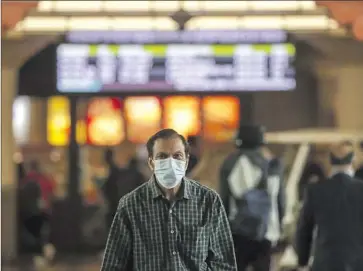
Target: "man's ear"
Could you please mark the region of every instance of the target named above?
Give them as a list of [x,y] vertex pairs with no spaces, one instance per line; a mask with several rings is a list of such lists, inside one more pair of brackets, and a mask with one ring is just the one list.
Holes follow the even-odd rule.
[[150,156],[148,159],[148,165],[152,172],[153,170],[154,172],[154,162],[152,158]]

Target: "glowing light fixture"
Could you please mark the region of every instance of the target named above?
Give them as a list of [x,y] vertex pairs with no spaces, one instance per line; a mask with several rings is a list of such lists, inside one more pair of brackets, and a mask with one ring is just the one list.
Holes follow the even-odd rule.
[[45,31],[43,32],[51,31],[55,32],[58,31],[66,31],[67,27],[67,22],[65,18],[66,17],[27,17],[16,25],[15,30],[20,31]]
[[150,4],[149,6],[150,1],[103,1],[104,3],[104,10],[107,11],[129,11],[133,12],[138,11],[148,11],[150,8]]
[[191,19],[187,24],[187,29],[234,29],[238,28],[249,29],[275,29],[298,30],[327,30],[340,28],[337,22],[325,15],[307,16],[302,15],[300,16],[255,16],[233,17],[212,17],[202,16]]
[[[32,13],[15,27],[15,31],[27,33],[56,33],[77,30],[94,30],[98,31],[109,30],[178,30],[178,24],[168,16],[182,8],[187,12],[197,12],[198,16],[187,22],[186,29],[199,29],[203,30],[212,29],[278,29],[306,31],[313,30],[335,30],[340,28],[337,23],[323,12],[319,15],[309,15],[303,12],[316,11],[324,8],[316,5],[315,1],[208,1],[200,0],[198,1],[39,1],[36,12]],[[249,12],[255,14],[250,16],[240,16],[226,15],[226,12]],[[118,12],[133,14],[138,12],[138,16],[125,16],[117,15]],[[282,11],[285,15],[275,15]],[[269,16],[265,13],[271,12]],[[298,17],[295,13],[299,12]],[[155,15],[160,12],[158,16]]]
[[256,11],[266,10],[271,11],[286,11],[305,10],[313,10],[317,8],[315,2],[316,1],[248,1],[248,9]]
[[159,130],[161,126],[161,118],[162,114],[161,109],[159,98],[150,96],[151,97],[130,97],[126,98],[125,103],[125,110],[127,122],[127,136],[130,141],[140,143],[145,143],[148,139],[148,138]]
[[175,30],[178,28],[177,23],[168,17],[138,17],[140,18],[132,17],[129,18],[125,17],[108,17],[104,16],[92,17],[79,17],[75,16],[71,17],[33,17],[31,16],[18,23],[14,29],[18,31],[33,32],[62,32],[76,30]]
[[239,11],[248,10],[248,5],[249,7],[248,1],[201,1],[200,5],[202,6],[202,10],[205,11],[226,11],[237,10]]
[[201,126],[200,119],[200,100],[198,97],[190,96],[171,96],[164,99],[164,127],[174,129],[184,136],[199,134]]
[[178,10],[182,7],[185,10],[190,12],[207,11],[282,11],[313,10],[317,8],[315,2],[316,1],[205,1],[201,0],[199,1],[40,1],[37,10],[41,12],[49,12],[53,11],[58,12],[67,12],[71,11],[84,12],[96,12],[105,11],[112,12],[116,11],[127,12],[144,12],[155,11],[174,12]]
[[111,29],[112,22],[110,18],[108,17],[71,17],[67,23],[68,23],[68,29],[77,30],[104,30]]
[[203,17],[197,17],[193,18],[189,21],[186,24],[186,28],[189,29],[193,30],[200,29],[211,29],[215,30],[222,29],[238,29],[239,23],[239,17],[207,17],[201,16]]
[[177,23],[170,18],[168,17],[141,17],[137,18],[135,17],[131,18],[120,17],[112,19],[112,29],[117,30],[149,30],[153,29],[158,30],[176,30],[179,28],[178,27]]
[[14,138],[16,143],[21,145],[27,143],[29,139],[30,126],[31,106],[31,102],[29,97],[25,96],[20,96],[15,99],[13,106],[13,130]]

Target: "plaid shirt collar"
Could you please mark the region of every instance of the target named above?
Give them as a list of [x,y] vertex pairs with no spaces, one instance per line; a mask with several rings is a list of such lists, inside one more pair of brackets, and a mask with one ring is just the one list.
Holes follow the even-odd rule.
[[[192,192],[191,189],[191,185],[190,181],[186,178],[184,177],[181,183],[181,185],[180,189],[178,193],[179,194],[178,197],[181,198],[189,199],[193,198]],[[163,193],[158,184],[154,175],[153,174],[148,183],[149,190],[153,199],[160,197],[164,197]]]

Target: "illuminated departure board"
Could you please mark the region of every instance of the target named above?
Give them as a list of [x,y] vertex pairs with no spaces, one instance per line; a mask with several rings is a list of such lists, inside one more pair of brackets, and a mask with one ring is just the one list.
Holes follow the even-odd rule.
[[130,44],[119,45],[99,44],[68,44],[60,44],[57,48],[57,88],[59,92],[68,93],[111,92],[181,92],[260,91],[282,91],[293,90],[296,86],[294,63],[295,55],[295,45],[290,43],[223,44]]

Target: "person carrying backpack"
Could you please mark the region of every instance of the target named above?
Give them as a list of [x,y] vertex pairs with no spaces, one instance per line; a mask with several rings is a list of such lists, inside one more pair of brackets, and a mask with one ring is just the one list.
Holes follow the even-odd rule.
[[280,240],[282,220],[285,212],[285,202],[283,180],[282,176],[283,172],[281,164],[278,159],[273,158],[272,156],[264,145],[264,128],[260,126],[245,125],[240,127],[236,140],[236,144],[237,150],[228,156],[225,160],[221,168],[220,175],[220,193],[229,219],[234,241],[238,271],[244,271],[251,266],[254,271],[266,271],[270,270],[271,254],[273,246]]

